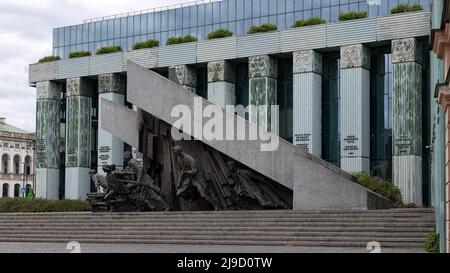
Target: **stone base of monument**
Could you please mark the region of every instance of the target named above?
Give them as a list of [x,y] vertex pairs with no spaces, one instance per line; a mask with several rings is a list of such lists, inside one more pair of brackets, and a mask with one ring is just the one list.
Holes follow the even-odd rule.
[[97,193],[89,193],[91,194],[87,194],[87,201],[91,204],[93,213],[94,212],[103,212],[108,211],[108,207],[106,202],[104,199],[105,194]]

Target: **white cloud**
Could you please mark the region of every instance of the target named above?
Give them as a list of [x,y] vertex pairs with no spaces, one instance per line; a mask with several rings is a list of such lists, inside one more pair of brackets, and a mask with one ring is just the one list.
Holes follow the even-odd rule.
[[31,132],[35,132],[35,110],[36,104],[35,89],[28,86],[28,64],[34,63],[43,56],[52,54],[52,28],[82,23],[86,19],[123,13],[169,5],[190,2],[185,0],[73,0],[40,0],[36,1],[24,0],[0,0],[0,116],[8,118],[6,122]]

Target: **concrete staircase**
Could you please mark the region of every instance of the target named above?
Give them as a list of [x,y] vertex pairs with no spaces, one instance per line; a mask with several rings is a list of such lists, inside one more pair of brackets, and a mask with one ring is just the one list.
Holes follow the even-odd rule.
[[434,230],[434,211],[430,209],[394,209],[392,210],[358,211],[254,211],[198,212],[140,213],[123,213],[117,214],[95,213],[0,214],[0,242],[62,242],[77,241],[81,243],[166,244],[248,245],[337,247],[366,247],[368,242],[379,241],[383,248],[423,249],[427,235]]

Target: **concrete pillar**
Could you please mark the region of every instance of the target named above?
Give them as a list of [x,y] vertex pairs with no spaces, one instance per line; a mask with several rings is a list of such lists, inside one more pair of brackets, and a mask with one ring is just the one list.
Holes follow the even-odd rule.
[[310,153],[321,158],[322,142],[321,126],[322,122],[322,56],[313,50],[293,52],[293,139],[294,145],[296,145],[305,151]]
[[[143,164],[143,154],[140,152],[139,151],[137,147],[132,147],[132,154],[134,159]],[[138,110],[137,106],[133,105],[132,107],[133,111],[137,112]]]
[[224,108],[228,105],[235,106],[236,101],[235,86],[235,71],[236,67],[234,63],[227,61],[217,61],[208,63],[208,100]]
[[98,168],[97,172],[100,174],[104,174],[102,167],[105,165],[115,164],[118,169],[123,169],[123,158],[124,144],[123,142],[102,129],[101,125],[102,115],[102,99],[106,99],[121,105],[124,105],[124,97],[126,85],[126,80],[124,76],[120,74],[107,74],[98,76],[99,110],[98,141]]
[[341,47],[341,56],[340,65],[341,79],[340,83],[341,93],[341,114],[340,118],[341,128],[341,168],[349,173],[365,171],[370,172],[370,70],[370,57],[368,48],[361,44]]
[[412,38],[392,41],[393,83],[393,161],[394,183],[401,191],[405,204],[414,203],[418,205],[422,205],[422,95],[422,77],[421,54],[419,45],[416,39]]
[[169,79],[181,85],[188,90],[194,93],[196,92],[197,82],[197,71],[195,67],[194,66],[182,65],[176,65],[178,66],[171,67],[169,70]]
[[66,139],[66,176],[65,195],[66,199],[85,199],[88,192],[90,192],[90,179],[89,175],[91,159],[91,108],[92,104],[91,91],[92,87],[88,79],[83,78],[72,78],[67,80],[67,100]]
[[60,164],[60,123],[61,101],[62,84],[55,82],[46,81],[46,82],[37,82],[36,131],[35,158],[36,162],[36,197],[47,199],[59,199],[59,182],[60,178],[59,174]]
[[277,105],[277,82],[278,64],[276,59],[267,55],[253,56],[249,58],[249,103],[250,107],[249,114],[250,123],[251,122],[268,131],[278,134],[279,130],[279,116],[272,116],[271,106]]

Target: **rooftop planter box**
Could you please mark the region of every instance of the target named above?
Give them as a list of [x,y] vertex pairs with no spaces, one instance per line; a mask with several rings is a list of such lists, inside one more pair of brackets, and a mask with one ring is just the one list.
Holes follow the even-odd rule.
[[[280,52],[292,52],[296,51],[312,49],[317,48],[326,48],[327,24],[323,24],[319,25],[308,26],[296,28],[291,28],[280,32]],[[309,37],[306,40],[305,37]]]
[[96,55],[101,55],[113,53],[120,52],[122,51],[122,48],[119,46],[106,46],[101,48],[96,51]]
[[377,18],[366,18],[364,19],[354,20],[332,23],[327,25],[327,47],[333,47],[351,44],[360,43],[365,43],[372,42],[376,41],[377,37]]
[[159,48],[157,47],[153,47],[155,48],[148,48],[135,50],[124,53],[124,59],[123,57],[124,65],[124,71],[127,70],[127,61],[129,60],[134,62],[147,68],[153,68],[158,66]]
[[71,52],[69,55],[69,59],[73,59],[78,58],[91,56],[92,54],[88,51],[74,51],[76,52]]
[[86,57],[80,57],[68,59],[65,59],[58,62],[58,71],[57,75],[58,79],[64,79],[74,77],[78,77],[89,76],[90,74],[90,57],[88,56]]
[[158,47],[160,43],[159,42],[159,41],[154,39],[150,39],[144,42],[139,42],[134,44],[133,46],[133,50],[146,49],[151,48]]
[[197,38],[191,35],[185,35],[187,36],[179,37],[170,37],[167,41],[166,45],[173,45],[186,43],[197,42],[198,40]]
[[255,56],[259,55],[272,54],[280,53],[280,31],[272,31],[271,32],[251,34],[237,38],[237,57],[239,58]]
[[58,56],[48,56],[44,57],[40,59],[39,59],[38,63],[44,63],[56,61],[60,60],[60,57]]
[[222,60],[233,59],[237,58],[237,38],[234,36],[230,37],[210,40],[199,41],[197,45],[197,62],[206,62]]
[[257,26],[252,26],[248,32],[248,34],[262,33],[267,32],[277,31],[278,27],[277,26],[273,24],[267,23],[268,24],[264,24]]
[[186,43],[171,45],[159,48],[159,67],[165,67],[182,64],[191,64],[197,62],[197,42],[192,42],[190,43]]
[[349,12],[343,13],[339,15],[339,21],[347,21],[359,19],[367,18],[368,16],[367,12],[361,12],[351,11]]
[[325,24],[327,23],[326,20],[323,19],[319,17],[312,17],[310,18],[304,21],[304,19],[296,21],[292,26],[292,28],[304,27],[308,26]]
[[401,13],[410,12],[422,11],[423,9],[423,7],[419,4],[410,5],[408,4],[399,4],[399,5],[391,9],[391,14],[397,14]]
[[229,37],[233,36],[233,33],[227,29],[220,28],[222,29],[216,29],[218,30],[209,33],[207,39],[208,37],[208,40],[223,38]]

